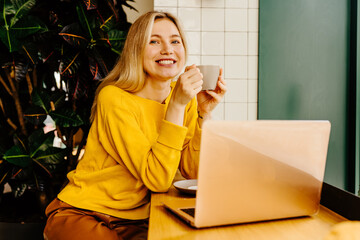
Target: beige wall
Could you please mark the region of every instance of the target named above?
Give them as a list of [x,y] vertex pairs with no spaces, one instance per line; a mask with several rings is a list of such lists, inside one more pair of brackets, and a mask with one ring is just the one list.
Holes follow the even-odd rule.
[[127,16],[129,22],[132,23],[141,15],[146,12],[151,11],[154,9],[154,1],[152,0],[135,0],[135,2],[127,2],[136,9],[139,11],[137,13],[136,11],[129,9],[131,8],[124,7],[124,11],[126,12]]

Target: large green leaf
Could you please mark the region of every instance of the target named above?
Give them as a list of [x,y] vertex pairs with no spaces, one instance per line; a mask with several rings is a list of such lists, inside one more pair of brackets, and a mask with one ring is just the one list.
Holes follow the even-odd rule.
[[87,48],[89,44],[89,40],[83,35],[85,35],[82,30],[79,24],[77,23],[73,23],[63,27],[63,28],[59,35],[62,36],[65,41],[71,45],[77,47],[84,49],[86,49]]
[[20,145],[15,145],[7,151],[6,152],[3,157],[4,159],[4,160],[8,161],[8,162],[23,168],[29,166],[32,161],[31,157],[29,155],[26,150]]
[[51,110],[50,101],[50,96],[46,92],[35,88],[32,93],[31,96],[32,101],[34,105],[42,108],[46,113],[47,115],[50,110]]
[[77,4],[76,9],[78,16],[79,21],[82,27],[86,30],[88,35],[90,39],[90,41],[93,41],[94,39],[93,33],[91,28],[89,19],[88,19],[84,10],[81,4]]
[[117,22],[116,23],[116,19],[113,14],[112,16],[111,16],[107,19],[105,21],[100,27],[100,29],[104,31],[105,32],[107,32],[114,28]]
[[106,55],[102,54],[102,49],[99,48],[99,50],[96,48],[94,48],[92,52],[94,58],[99,67],[100,73],[102,76],[106,76],[109,72],[110,67],[112,67],[113,66],[108,66],[108,62],[105,61],[105,58],[107,61],[108,57]]
[[[0,28],[0,38],[2,42],[6,45],[10,52],[14,52],[19,50],[21,48],[22,44],[26,42],[25,37],[40,31],[46,31],[47,27],[41,21],[36,18],[32,16],[22,16],[22,18],[17,20],[12,26],[7,19],[8,18],[6,15],[5,10],[2,10],[2,19],[4,23]],[[11,23],[13,18],[12,17],[10,21]]]
[[115,30],[110,30],[108,33],[108,39],[112,48],[113,49],[119,52],[121,52],[123,48],[127,34],[127,32],[114,29]]
[[58,109],[50,113],[51,118],[55,121],[56,125],[63,127],[76,127],[80,126],[84,124],[80,116],[73,111],[69,108],[60,108],[62,109]]
[[15,7],[16,12],[15,15],[16,16],[13,16],[11,20],[10,27],[14,26],[16,22],[28,13],[36,3],[36,0],[11,0],[11,1]]
[[33,157],[33,161],[38,165],[51,177],[52,177],[52,172],[57,169],[57,165],[62,163],[66,154],[67,150],[53,147],[49,147],[46,151],[38,151],[36,155],[36,156]]
[[75,75],[79,73],[78,69],[79,69],[81,64],[81,60],[77,57],[80,55],[80,52],[79,52],[75,55],[68,54],[61,60],[59,70],[60,70],[60,74],[64,77],[70,77]]
[[54,134],[54,132],[52,131],[45,134],[42,129],[41,129],[32,133],[30,137],[29,136],[29,141],[30,157],[32,157],[36,156],[37,152],[40,151],[46,151],[48,148],[53,146]]
[[2,25],[7,25],[9,24],[7,19],[9,19],[10,18],[6,16],[13,15],[15,15],[16,11],[15,6],[8,0],[0,0],[0,10],[1,8],[0,23]]
[[54,147],[50,147],[45,151],[39,151],[34,158],[40,163],[45,164],[43,165],[50,164],[60,164],[66,155],[67,151],[68,150],[59,148]]
[[99,65],[94,58],[90,57],[89,58],[89,69],[93,77],[92,81],[93,80],[94,80],[98,81],[102,79],[103,77],[100,72],[99,69]]

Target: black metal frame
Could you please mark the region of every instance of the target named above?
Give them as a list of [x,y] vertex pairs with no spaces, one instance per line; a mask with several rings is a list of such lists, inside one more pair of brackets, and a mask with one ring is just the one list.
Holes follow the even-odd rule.
[[360,197],[357,196],[351,193],[341,189],[333,186],[324,182],[323,184],[321,198],[321,204],[326,207],[344,217],[350,220],[360,220]]

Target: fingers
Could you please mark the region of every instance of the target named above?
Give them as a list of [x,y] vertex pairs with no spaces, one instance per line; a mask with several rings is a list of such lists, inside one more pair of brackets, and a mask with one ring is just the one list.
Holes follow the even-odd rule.
[[172,99],[177,103],[186,105],[197,93],[201,91],[202,86],[203,82],[202,79],[203,77],[199,70],[194,63],[193,65],[186,67],[185,72],[178,77],[177,83],[175,87]]
[[220,68],[219,73],[219,77],[222,77],[223,73],[223,68]]
[[217,85],[214,91],[219,94],[220,94],[224,95],[227,90],[226,83],[226,82],[223,77],[222,74],[223,74],[223,70],[224,69],[220,68],[219,76],[218,78]]
[[185,72],[186,72],[191,69],[196,68],[196,65],[195,64],[191,64],[193,65],[187,66],[185,68]]
[[224,81],[223,77],[219,77],[219,79],[217,83],[217,85],[220,90],[221,93],[222,91],[225,95],[225,93],[227,90],[227,88],[225,80]]
[[216,89],[214,90],[206,90],[206,93],[210,95],[216,102],[220,102],[223,97],[225,94],[227,90],[226,81],[223,79],[222,74],[222,70],[221,68],[218,80]]
[[185,85],[189,84],[192,85],[193,88],[198,88],[196,87],[202,86],[203,81],[202,80],[203,76],[200,72],[198,68],[192,68],[192,66],[196,66],[194,65],[193,64],[190,69],[189,69],[180,76],[179,79],[180,82]]

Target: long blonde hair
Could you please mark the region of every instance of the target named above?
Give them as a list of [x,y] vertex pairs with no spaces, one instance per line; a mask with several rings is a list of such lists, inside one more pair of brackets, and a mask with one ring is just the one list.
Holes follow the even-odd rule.
[[164,18],[168,19],[174,23],[180,33],[185,51],[185,57],[187,57],[187,46],[184,32],[180,23],[176,17],[169,13],[163,12],[152,11],[144,14],[137,19],[132,25],[129,30],[121,56],[114,67],[106,77],[102,81],[96,90],[94,102],[92,106],[90,119],[91,123],[94,120],[97,107],[97,98],[102,88],[108,85],[114,85],[128,92],[136,92],[141,90],[144,86],[146,77],[146,73],[144,71],[143,61],[144,57],[144,50],[150,39],[153,26],[155,20]]

